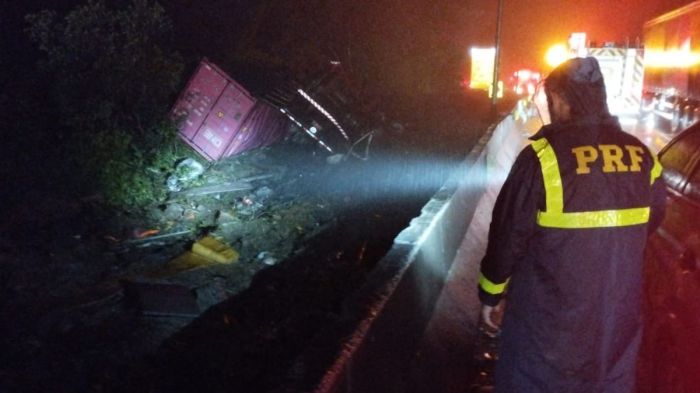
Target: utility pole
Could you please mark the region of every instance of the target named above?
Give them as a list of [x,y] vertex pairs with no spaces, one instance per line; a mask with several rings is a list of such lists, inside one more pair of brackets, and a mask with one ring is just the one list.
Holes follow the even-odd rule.
[[494,118],[497,114],[498,87],[499,75],[499,71],[501,42],[501,31],[503,7],[503,0],[498,0],[498,7],[496,23],[495,48],[494,64],[492,86],[491,108]]

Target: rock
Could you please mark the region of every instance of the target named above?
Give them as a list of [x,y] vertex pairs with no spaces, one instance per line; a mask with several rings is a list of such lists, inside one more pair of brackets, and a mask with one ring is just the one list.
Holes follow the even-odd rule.
[[236,219],[235,213],[226,211],[220,211],[219,216],[218,214],[217,222],[220,224],[224,224],[233,222],[238,220]]
[[176,203],[172,203],[167,205],[167,206],[163,212],[163,215],[166,220],[177,220],[181,219],[184,213],[185,209],[180,205]]
[[273,190],[266,186],[264,186],[259,188],[254,192],[254,194],[258,201],[263,202],[269,198],[273,195]]
[[271,253],[267,251],[263,251],[258,254],[257,259],[266,265],[270,266],[274,265],[278,262],[276,257],[275,259],[275,257],[271,255]]
[[235,205],[235,210],[239,215],[246,216],[250,216],[254,214],[259,210],[263,208],[263,204],[255,200],[255,195],[251,195],[240,198]]

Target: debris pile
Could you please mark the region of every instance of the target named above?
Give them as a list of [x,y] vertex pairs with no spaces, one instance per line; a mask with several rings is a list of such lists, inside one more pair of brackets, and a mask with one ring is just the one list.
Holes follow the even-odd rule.
[[179,163],[165,185],[171,190],[168,200],[139,216],[103,211],[94,201],[64,202],[74,207],[61,209],[61,201],[56,201],[55,211],[42,222],[34,222],[33,237],[24,236],[29,229],[25,228],[1,250],[0,256],[6,269],[3,284],[8,295],[3,299],[2,312],[6,321],[13,315],[13,326],[5,336],[9,368],[0,371],[10,381],[33,384],[50,383],[32,376],[33,365],[57,364],[51,375],[83,375],[84,380],[71,381],[66,387],[102,378],[115,366],[154,350],[161,342],[212,306],[247,288],[258,271],[275,267],[303,249],[305,243],[334,225],[334,202],[301,187],[302,182],[320,174],[328,164],[302,147],[291,144],[280,144],[254,150],[206,166],[190,158]]

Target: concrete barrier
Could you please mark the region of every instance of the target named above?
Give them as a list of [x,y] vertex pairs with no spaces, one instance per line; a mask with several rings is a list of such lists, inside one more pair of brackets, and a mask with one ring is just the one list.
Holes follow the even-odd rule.
[[517,155],[527,142],[527,137],[532,134],[528,122],[505,118],[494,131],[485,151],[486,181],[482,193],[476,202],[476,208],[444,280],[444,284],[412,361],[411,367],[406,377],[410,381],[409,392],[416,393],[427,392],[462,393],[467,391],[468,384],[477,378],[476,344],[479,339],[478,332],[481,305],[477,295],[477,282],[481,259],[485,253],[488,240],[488,231],[496,198]]

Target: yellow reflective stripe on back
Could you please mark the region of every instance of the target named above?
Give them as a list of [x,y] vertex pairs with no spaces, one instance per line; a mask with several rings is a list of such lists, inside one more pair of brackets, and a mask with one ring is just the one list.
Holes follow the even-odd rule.
[[619,227],[643,224],[649,221],[650,210],[647,206],[643,208],[639,208],[582,212],[561,213],[545,212],[538,212],[537,221],[539,225],[544,227],[565,228],[573,229],[576,228],[588,228]]
[[503,283],[499,284],[494,283],[488,279],[480,272],[479,279],[479,286],[486,292],[492,295],[497,295],[503,293],[509,280],[507,280]]
[[654,162],[653,167],[651,171],[651,184],[655,184],[654,183],[661,175],[663,168],[655,154],[652,154],[652,155]]
[[[537,217],[538,225],[545,227],[571,229],[588,228],[618,227],[645,224],[649,220],[650,212],[649,207],[581,212],[563,212],[563,187],[556,154],[545,137],[532,142],[532,146],[536,153],[540,162],[545,191],[546,211],[539,211]],[[654,166],[651,172],[652,183],[660,176],[662,168],[657,159],[654,155]]]
[[550,212],[563,212],[563,188],[557,159],[553,149],[545,137],[533,142],[532,146],[536,152],[539,159],[544,182],[546,198],[546,210]]

